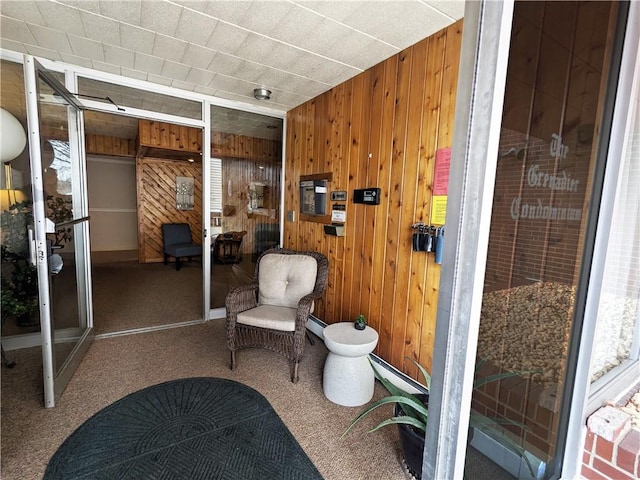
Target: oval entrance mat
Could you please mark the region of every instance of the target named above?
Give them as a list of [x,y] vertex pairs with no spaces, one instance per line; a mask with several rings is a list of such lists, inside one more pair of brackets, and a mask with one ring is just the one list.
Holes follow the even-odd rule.
[[66,439],[49,462],[44,476],[44,480],[61,479],[287,479],[296,480],[323,479],[316,468],[266,399],[258,392],[236,381],[214,378],[190,378],[172,381],[149,387],[124,397],[95,414]]

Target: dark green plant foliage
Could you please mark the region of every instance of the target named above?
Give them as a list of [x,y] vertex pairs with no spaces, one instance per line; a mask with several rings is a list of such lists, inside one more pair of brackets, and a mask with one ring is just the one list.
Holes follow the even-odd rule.
[[[342,434],[341,438],[345,436],[355,424],[374,410],[383,405],[396,403],[400,404],[405,416],[395,416],[383,421],[368,432],[374,432],[387,425],[402,424],[411,425],[420,435],[425,436],[428,416],[428,409],[417,395],[408,393],[399,388],[381,376],[372,364],[374,375],[390,393],[390,396],[382,398],[367,406],[352,422]],[[513,425],[530,431],[529,427],[520,422],[516,422],[506,418],[490,418],[482,415],[471,413],[468,427],[490,432],[495,424],[506,425]],[[531,373],[541,373],[537,371],[515,371],[501,373],[478,378],[474,382],[474,389],[486,384],[499,380]],[[525,454],[525,449],[507,435],[497,432],[500,440],[508,447],[521,455],[533,476],[534,471],[529,459]],[[430,390],[431,377],[427,371],[412,358],[404,357],[416,365],[424,379],[427,390]],[[481,359],[476,366],[476,372],[486,363],[487,359]]]
[[[38,308],[38,286],[36,269],[29,261],[28,226],[33,224],[32,201],[22,201],[13,204],[1,214],[2,246],[0,247],[2,267],[1,276],[1,310],[3,317],[8,314],[18,317],[31,316]],[[60,197],[47,196],[47,216],[57,224],[72,219],[71,201]],[[71,227],[57,228],[53,241],[55,245],[61,245],[72,239]]]

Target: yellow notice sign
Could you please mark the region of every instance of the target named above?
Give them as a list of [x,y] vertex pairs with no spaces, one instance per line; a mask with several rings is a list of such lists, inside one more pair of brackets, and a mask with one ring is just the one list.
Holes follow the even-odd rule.
[[447,204],[447,195],[432,196],[431,222],[429,222],[433,225],[445,225],[446,212]]

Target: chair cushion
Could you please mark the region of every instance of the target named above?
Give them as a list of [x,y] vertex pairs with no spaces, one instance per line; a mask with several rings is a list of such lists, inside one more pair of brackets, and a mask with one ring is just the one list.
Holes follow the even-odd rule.
[[202,245],[186,244],[179,244],[177,245],[171,245],[164,248],[164,253],[168,254],[175,257],[179,257],[198,256],[202,255]]
[[317,273],[317,262],[313,257],[306,255],[291,255],[274,253],[264,256],[260,261],[258,282],[259,286],[258,305],[265,305],[282,306],[296,309],[301,298],[306,295],[313,292],[315,285]]
[[237,314],[237,323],[258,327],[282,331],[295,331],[295,321],[297,309],[288,307],[268,305],[262,305]]

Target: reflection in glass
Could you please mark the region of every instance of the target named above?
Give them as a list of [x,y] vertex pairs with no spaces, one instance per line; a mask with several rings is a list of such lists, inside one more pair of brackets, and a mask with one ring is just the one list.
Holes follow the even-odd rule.
[[632,95],[629,102],[631,114],[627,126],[621,173],[616,191],[616,196],[602,285],[591,367],[591,380],[595,381],[616,367],[631,359],[637,359],[638,345],[640,341],[640,188],[640,129],[640,60],[636,65]]
[[280,231],[280,208],[282,163],[281,159],[283,120],[276,118],[215,106],[211,108],[212,121],[212,160],[210,168],[210,228],[212,232],[211,308],[224,307],[225,297],[230,288],[250,283],[255,271],[255,263],[258,256],[267,249],[279,245]]
[[[13,158],[3,158],[3,164],[0,170],[1,182],[0,198],[1,206],[0,228],[2,233],[1,238],[1,280],[2,310],[2,337],[38,332],[40,327],[38,315],[38,283],[36,271],[29,258],[27,229],[33,222],[30,177],[29,149],[27,145]],[[0,67],[0,75],[2,94],[0,98],[0,106],[18,120],[26,132],[26,118],[23,69],[22,65],[2,60]],[[8,352],[8,358],[12,359],[12,354]]]
[[[472,405],[475,412],[500,422],[485,430],[517,455],[526,450],[546,464],[556,455],[556,440],[567,358],[586,223],[585,206],[589,205],[598,136],[600,93],[608,69],[604,56],[611,5],[606,3],[539,2],[526,5],[516,2],[501,130],[478,345],[477,379],[503,373],[505,377],[474,390]],[[589,18],[603,19],[597,28],[581,24]]]
[[74,205],[74,200],[79,191],[75,182],[80,181],[75,177],[72,162],[78,160],[72,158],[69,145],[68,106],[61,96],[57,95],[47,83],[39,78],[39,89],[40,97],[39,108],[42,151],[44,194],[46,201],[46,215],[55,227],[47,234],[47,244],[50,279],[50,295],[52,330],[54,349],[55,370],[59,372],[83,333],[87,327],[87,301],[85,288],[87,284],[86,274],[82,260],[86,254],[84,250],[84,236],[86,232],[86,222],[70,224],[76,210],[81,214],[81,210]]

